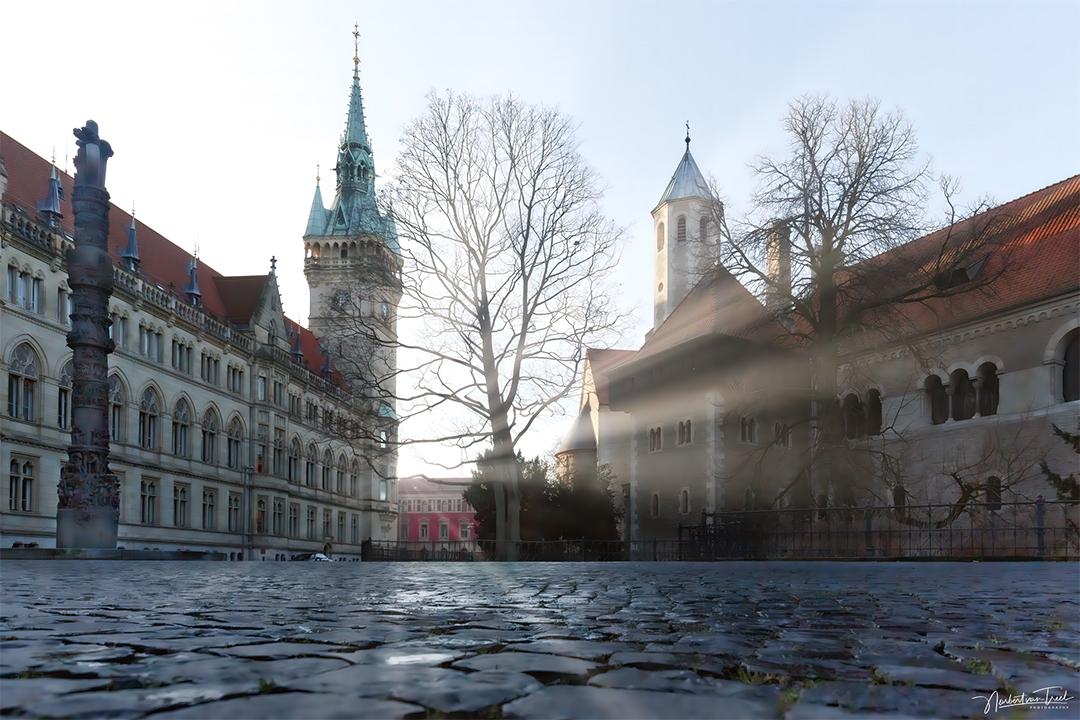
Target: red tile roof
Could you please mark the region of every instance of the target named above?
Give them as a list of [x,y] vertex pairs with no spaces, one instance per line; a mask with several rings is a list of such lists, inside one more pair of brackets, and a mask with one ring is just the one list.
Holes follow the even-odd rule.
[[[30,218],[38,218],[37,202],[45,198],[51,171],[51,164],[6,134],[0,131],[0,152],[8,178],[8,187],[1,200],[25,210]],[[242,324],[247,322],[266,282],[266,276],[225,277],[200,259],[198,263],[198,276],[202,307],[219,320]],[[172,242],[140,220],[136,220],[140,262],[139,270],[144,279],[182,298],[180,289],[190,280],[185,267],[191,259],[190,253]],[[127,245],[127,229],[131,224],[132,216],[111,203],[109,212],[110,226],[108,241],[109,253],[115,262],[121,262],[120,253]],[[74,235],[73,215],[71,204],[73,178],[57,169],[64,195],[60,202],[62,214],[61,228],[69,237]],[[320,371],[325,361],[318,349],[318,342],[308,330],[301,328],[302,346],[305,359],[314,371]],[[295,321],[286,321],[297,327]]]

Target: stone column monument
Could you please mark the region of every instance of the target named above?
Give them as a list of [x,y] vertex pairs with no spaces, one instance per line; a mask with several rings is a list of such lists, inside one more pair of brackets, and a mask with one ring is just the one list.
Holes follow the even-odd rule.
[[72,202],[75,228],[74,246],[67,255],[68,282],[73,296],[72,330],[67,337],[67,345],[72,348],[74,369],[71,442],[68,448],[69,457],[60,474],[56,540],[58,548],[116,548],[118,530],[119,482],[109,468],[108,389],[108,355],[115,347],[109,336],[110,320],[108,306],[113,287],[113,265],[108,253],[109,195],[105,188],[106,162],[113,153],[110,145],[99,137],[97,123],[89,119],[84,127],[74,130],[78,147]]

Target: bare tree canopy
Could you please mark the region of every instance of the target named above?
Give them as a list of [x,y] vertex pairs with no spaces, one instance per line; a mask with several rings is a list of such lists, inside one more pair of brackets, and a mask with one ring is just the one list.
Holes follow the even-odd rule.
[[[930,306],[962,293],[991,291],[993,281],[1007,269],[1002,259],[987,263],[996,242],[997,220],[983,211],[990,205],[985,199],[963,212],[952,204],[957,184],[947,177],[936,178],[918,148],[914,128],[899,110],[885,111],[871,98],[840,103],[827,97],[806,96],[793,101],[783,124],[790,143],[786,156],[761,155],[751,165],[759,180],[748,217],[730,224],[718,202],[711,213],[719,230],[719,262],[758,295],[789,329],[792,343],[811,355],[813,384],[808,393],[814,409],[810,416],[811,453],[806,465],[820,490],[827,489],[845,505],[853,501],[852,486],[859,476],[897,476],[897,458],[890,456],[882,438],[890,434],[894,451],[905,444],[887,418],[876,420],[875,439],[853,443],[837,393],[840,371],[854,369],[850,353],[874,345],[902,342],[921,354],[911,320],[914,306]],[[930,221],[928,207],[936,184],[948,209],[944,221]]]
[[[423,413],[427,432],[404,442],[450,442],[462,448],[491,447],[503,462],[507,495],[508,540],[518,540],[516,446],[539,418],[553,411],[575,386],[588,344],[607,340],[624,316],[610,305],[613,294],[607,284],[622,233],[600,210],[601,190],[598,177],[579,154],[573,120],[556,109],[529,105],[510,95],[483,101],[464,95],[430,93],[425,113],[406,126],[389,198],[404,254],[402,298],[395,314],[404,326],[420,326],[418,337],[378,331],[369,312],[342,312],[341,335],[352,337],[351,347],[381,346],[396,351],[399,361],[396,395],[403,421]],[[439,418],[453,420],[453,426],[439,426]]]

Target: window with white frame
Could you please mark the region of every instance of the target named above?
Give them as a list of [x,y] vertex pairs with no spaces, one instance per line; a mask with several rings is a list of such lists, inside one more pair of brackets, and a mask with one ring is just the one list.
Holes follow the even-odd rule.
[[422,519],[419,523],[419,540],[427,540],[429,537],[429,524],[426,519]]
[[12,456],[10,463],[9,484],[9,510],[13,512],[28,513],[34,512],[36,508],[35,495],[35,459],[17,456]]
[[439,539],[442,541],[447,541],[449,538],[449,522],[445,519],[441,519],[439,523]]
[[28,343],[22,343],[14,349],[8,365],[8,415],[13,418],[29,421],[35,420],[35,400],[38,372],[38,363],[36,354]]
[[463,520],[459,522],[459,540],[466,540],[470,539],[470,524],[467,520]]

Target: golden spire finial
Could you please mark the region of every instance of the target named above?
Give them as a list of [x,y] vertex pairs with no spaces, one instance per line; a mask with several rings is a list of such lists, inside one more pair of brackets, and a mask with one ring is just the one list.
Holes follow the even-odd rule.
[[135,202],[133,198],[132,202],[132,206],[131,215],[133,220],[134,220],[136,212]]
[[353,33],[354,39],[354,77],[358,77],[358,68],[359,64],[358,49],[358,43],[360,35],[358,29],[358,23],[354,23],[354,29]]
[[319,183],[321,179],[320,174],[320,166],[321,165],[317,164],[317,183]]

